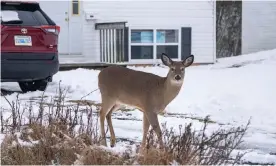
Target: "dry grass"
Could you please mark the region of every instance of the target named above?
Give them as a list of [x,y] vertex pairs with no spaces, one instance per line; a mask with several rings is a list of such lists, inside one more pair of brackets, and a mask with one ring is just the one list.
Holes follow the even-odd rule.
[[94,146],[95,147],[90,147],[85,149],[82,153],[81,156],[84,156],[79,160],[81,164],[88,165],[118,165],[131,164],[131,160],[132,161],[129,155],[130,154],[121,155],[108,151],[98,147]]
[[28,130],[19,134],[12,136],[8,137],[2,144],[2,164],[9,165],[13,164],[13,165],[44,164],[48,164],[52,162],[52,160],[56,160],[60,163],[67,164],[71,164],[78,158],[74,153],[79,153],[88,145],[92,143],[87,137],[83,137],[79,136],[73,137],[65,133],[61,126],[57,125],[51,125],[46,128],[42,126],[38,125],[32,125],[28,126]]
[[[173,129],[169,129],[163,124],[163,137],[165,144],[165,149],[159,149],[156,137],[152,129],[148,135],[147,147],[142,151],[143,153],[134,152],[130,149],[126,152],[122,154],[115,153],[109,149],[99,146],[100,139],[97,118],[97,108],[90,104],[84,107],[82,105],[88,101],[80,102],[74,106],[65,104],[66,94],[66,90],[59,88],[57,97],[46,104],[43,96],[40,98],[39,107],[35,108],[35,104],[33,100],[27,107],[22,106],[19,99],[9,102],[11,107],[11,117],[4,119],[1,111],[1,133],[7,134],[1,146],[1,164],[7,165],[52,164],[57,164],[98,165],[130,165],[134,164],[147,165],[169,165],[173,163],[177,163],[183,165],[206,165],[236,163],[240,163],[243,153],[236,156],[231,156],[232,151],[238,148],[249,124],[244,127],[236,128],[231,128],[227,130],[220,129],[209,135],[206,134],[208,122],[210,121],[207,116],[203,121],[203,127],[201,131],[194,131],[191,124],[184,126],[179,126],[179,130],[177,134]],[[38,108],[38,112],[33,110]],[[24,115],[29,115],[25,119]]]

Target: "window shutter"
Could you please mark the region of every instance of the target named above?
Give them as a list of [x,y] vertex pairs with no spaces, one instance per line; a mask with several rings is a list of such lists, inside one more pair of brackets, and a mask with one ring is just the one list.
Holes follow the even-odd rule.
[[187,57],[191,55],[191,47],[192,45],[191,40],[192,34],[191,36],[192,30],[192,28],[190,27],[182,27],[181,30],[181,59],[183,60]]
[[127,62],[129,61],[129,28],[127,27],[125,27],[124,32],[124,61]]

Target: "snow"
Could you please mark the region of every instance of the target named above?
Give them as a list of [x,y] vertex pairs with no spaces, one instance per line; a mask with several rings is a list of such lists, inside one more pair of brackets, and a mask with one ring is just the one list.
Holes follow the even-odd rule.
[[[20,137],[22,134],[18,132],[16,133],[15,134],[18,140],[18,144],[23,146],[28,147],[34,146],[34,145],[39,143],[38,139],[37,141],[33,141],[29,136],[30,141],[28,141],[28,142],[21,139],[20,138]],[[16,147],[17,142],[15,145]]]
[[256,151],[253,151],[249,153],[243,157],[243,160],[252,162],[253,163],[271,163],[269,164],[274,163],[275,165],[275,155],[273,156],[258,150],[254,150]]
[[19,16],[18,18],[18,13],[14,11],[1,11],[1,18],[3,22],[11,21],[15,21],[19,20],[20,22]]
[[5,137],[5,135],[1,134],[0,135],[0,143],[2,143]]
[[[202,128],[202,122],[194,118],[203,118],[208,115],[210,115],[211,120],[216,122],[208,127],[209,132],[220,127],[229,127],[233,126],[246,125],[247,121],[251,118],[251,122],[248,132],[244,138],[244,145],[242,150],[252,150],[243,159],[247,161],[255,162],[272,163],[276,164],[276,156],[269,153],[276,153],[276,125],[275,114],[276,108],[275,104],[276,98],[276,49],[241,56],[221,59],[214,65],[198,66],[193,66],[186,69],[186,73],[184,85],[179,94],[166,108],[168,115],[163,116],[159,115],[160,123],[166,122],[168,127],[178,128],[178,125],[193,122],[193,126],[197,129]],[[67,100],[71,99],[76,100],[83,99],[101,102],[99,91],[88,93],[98,88],[97,83],[98,70],[77,69],[70,71],[63,71],[56,74],[46,91],[45,95],[50,96],[55,96],[61,79],[61,85],[68,88]],[[113,114],[113,122],[116,138],[126,138],[135,142],[140,142],[142,138],[142,113],[136,110],[128,112],[128,116],[118,112]],[[162,76],[166,76],[167,68],[163,66],[156,67],[128,67],[133,69],[153,73]],[[37,91],[18,95],[22,103],[26,102],[28,98],[41,96],[42,92]],[[1,88],[7,90],[20,91],[17,83],[2,83]],[[9,105],[3,97],[1,97],[1,106],[4,111],[4,116],[8,116]],[[128,143],[119,142],[113,150],[117,152],[125,150]],[[17,93],[6,95],[7,100],[15,100]],[[114,119],[118,117],[130,118],[128,120]],[[186,118],[176,117],[178,116],[173,114],[180,114]]]

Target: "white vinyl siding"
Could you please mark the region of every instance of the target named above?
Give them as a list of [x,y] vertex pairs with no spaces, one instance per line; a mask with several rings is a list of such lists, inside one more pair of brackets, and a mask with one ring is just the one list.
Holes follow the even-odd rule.
[[[213,63],[215,55],[215,24],[214,5],[213,1],[158,1],[154,0],[144,1],[100,1],[92,0],[90,1],[83,1],[84,23],[83,30],[83,53],[86,57],[90,56],[96,62],[100,62],[100,39],[99,31],[95,30],[95,23],[123,21],[127,21],[126,27],[129,27],[129,30],[134,29],[181,29],[181,27],[192,27],[192,52],[195,56],[195,62],[200,63]],[[93,13],[95,20],[85,20],[85,13]]]
[[242,18],[242,53],[245,54],[271,49],[275,49],[276,47],[276,1],[243,1]]

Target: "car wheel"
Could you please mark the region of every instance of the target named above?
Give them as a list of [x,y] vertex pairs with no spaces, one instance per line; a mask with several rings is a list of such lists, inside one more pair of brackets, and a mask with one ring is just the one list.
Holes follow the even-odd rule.
[[19,85],[23,93],[30,91],[35,91],[37,90],[41,91],[45,91],[47,87],[48,83],[47,81],[43,80],[37,80],[39,81],[23,82],[19,82]]

